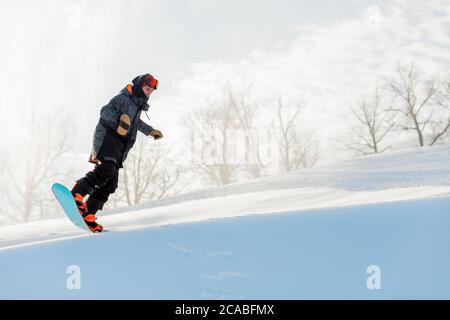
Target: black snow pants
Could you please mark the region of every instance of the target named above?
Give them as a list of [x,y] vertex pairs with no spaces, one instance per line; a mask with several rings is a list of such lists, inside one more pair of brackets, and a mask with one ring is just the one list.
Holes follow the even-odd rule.
[[94,169],[86,174],[83,178],[79,179],[72,190],[72,194],[79,193],[84,197],[85,195],[89,194],[89,198],[86,202],[89,214],[95,214],[98,210],[102,210],[104,205],[107,201],[109,196],[115,192],[118,186],[119,166],[113,161],[105,161],[100,164],[96,165]]

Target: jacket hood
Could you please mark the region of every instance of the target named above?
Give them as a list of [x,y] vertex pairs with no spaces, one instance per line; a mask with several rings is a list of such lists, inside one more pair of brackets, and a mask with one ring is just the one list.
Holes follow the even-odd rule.
[[148,98],[143,91],[142,88],[143,83],[147,74],[146,74],[135,77],[134,80],[133,78],[132,84],[127,85],[126,87],[122,89],[120,93],[129,96],[133,101],[136,105],[144,111],[149,111]]
[[136,97],[146,99],[148,99],[142,89],[142,88],[145,78],[148,74],[144,74],[136,77],[132,80],[133,88],[133,93]]

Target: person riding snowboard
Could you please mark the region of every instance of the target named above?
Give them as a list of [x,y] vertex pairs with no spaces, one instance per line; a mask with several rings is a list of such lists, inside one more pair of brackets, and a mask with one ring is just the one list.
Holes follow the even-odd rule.
[[[93,141],[93,148],[88,162],[96,164],[95,168],[77,181],[71,191],[81,215],[92,232],[101,232],[104,228],[96,222],[96,214],[98,210],[102,210],[110,195],[115,192],[118,186],[119,169],[122,168],[128,153],[135,143],[138,131],[157,140],[163,137],[162,133],[144,122],[140,118],[141,112],[149,110],[148,99],[152,92],[158,88],[159,81],[149,74],[145,74],[135,77],[133,81],[120,91],[118,95],[112,98],[108,104],[101,109],[100,118],[95,130]],[[85,203],[84,199],[87,195],[90,195]]]

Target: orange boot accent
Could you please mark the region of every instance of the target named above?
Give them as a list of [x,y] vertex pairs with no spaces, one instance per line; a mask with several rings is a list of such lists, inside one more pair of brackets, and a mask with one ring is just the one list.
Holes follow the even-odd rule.
[[96,217],[96,216],[92,214],[90,214],[86,215],[85,217],[83,217],[85,221],[90,222],[95,222],[97,218]]
[[87,206],[85,202],[84,201],[84,197],[82,196],[78,193],[77,192],[74,196],[74,199],[78,209],[80,212],[80,213],[82,216],[86,214],[87,212]]

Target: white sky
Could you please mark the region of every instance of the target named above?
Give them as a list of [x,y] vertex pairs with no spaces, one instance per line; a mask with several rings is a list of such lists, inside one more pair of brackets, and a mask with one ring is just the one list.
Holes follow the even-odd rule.
[[26,118],[32,109],[53,112],[69,110],[78,128],[76,134],[84,152],[89,153],[91,137],[101,107],[136,75],[148,72],[160,79],[160,89],[150,98],[152,125],[164,131],[168,141],[177,140],[182,113],[202,103],[206,97],[214,97],[221,85],[228,81],[254,83],[254,97],[266,103],[279,92],[293,102],[302,92],[310,103],[306,115],[310,125],[318,131],[326,144],[346,126],[347,109],[361,93],[367,92],[380,77],[391,75],[399,62],[407,63],[413,61],[425,72],[448,72],[450,64],[450,0],[421,1],[417,0],[368,1],[364,0],[323,1],[249,0],[212,1],[204,0],[174,1],[121,1],[1,0],[0,5],[0,111],[4,119],[0,131],[0,145],[5,145],[26,129]]

